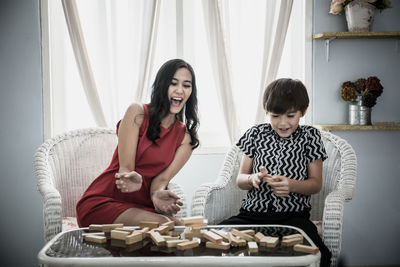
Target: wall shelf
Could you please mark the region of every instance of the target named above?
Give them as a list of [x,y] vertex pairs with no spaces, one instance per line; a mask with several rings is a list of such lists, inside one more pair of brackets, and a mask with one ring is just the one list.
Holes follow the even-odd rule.
[[338,39],[383,39],[385,38],[400,39],[400,31],[392,31],[390,32],[325,32],[314,34],[313,34],[312,38],[315,39],[329,39],[333,38]]
[[314,40],[325,40],[326,54],[326,60],[328,63],[330,56],[329,50],[331,41],[338,39],[396,39],[395,50],[397,54],[399,50],[399,45],[398,45],[400,37],[400,31],[387,31],[383,32],[324,32],[311,35]]
[[394,122],[373,122],[372,125],[360,125],[338,124],[318,124],[312,125],[315,127],[320,130],[333,131],[349,131],[378,130],[400,130],[400,123]]

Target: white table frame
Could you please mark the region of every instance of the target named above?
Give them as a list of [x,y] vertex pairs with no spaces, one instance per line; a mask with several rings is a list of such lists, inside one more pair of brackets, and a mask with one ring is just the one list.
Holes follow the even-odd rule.
[[[136,266],[155,267],[159,266],[168,267],[184,266],[197,267],[201,267],[205,266],[209,267],[226,266],[232,267],[255,266],[306,266],[315,267],[319,266],[321,253],[298,256],[245,256],[172,256],[164,257],[160,256],[154,257],[95,257],[91,258],[79,257],[69,257],[65,258],[51,257],[47,256],[46,252],[57,239],[66,233],[72,231],[78,230],[76,229],[59,233],[42,248],[38,255],[38,262],[40,266],[127,266],[138,265]],[[213,226],[209,225],[208,227],[222,228],[223,227],[282,227],[291,228],[299,231],[310,244],[316,246],[306,234],[304,231],[296,227],[283,225],[217,225]],[[182,225],[175,228],[184,228]]]

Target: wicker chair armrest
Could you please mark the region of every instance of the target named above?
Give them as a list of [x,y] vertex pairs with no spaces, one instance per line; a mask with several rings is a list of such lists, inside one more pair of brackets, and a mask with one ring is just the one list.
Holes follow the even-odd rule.
[[178,184],[171,182],[168,185],[167,189],[170,190],[178,196],[183,204],[180,208],[180,211],[174,217],[181,218],[187,217],[187,205],[186,196],[182,187]]
[[236,184],[225,184],[207,183],[201,185],[196,191],[193,197],[191,211],[191,216],[204,216],[208,221],[208,225],[214,225],[219,223],[225,219],[237,214],[239,211],[241,201],[246,193],[246,191],[241,190],[237,188]]
[[336,266],[340,253],[341,248],[342,230],[343,217],[344,205],[346,197],[349,193],[342,190],[334,190],[326,197],[324,210],[323,214],[322,237],[325,244],[328,247],[332,254],[332,266]]
[[62,231],[62,205],[60,193],[56,192],[49,192],[43,195],[43,209],[44,231],[44,236],[45,242],[50,241],[54,236]]
[[48,164],[47,158],[51,144],[50,142],[46,142],[36,151],[34,159],[34,172],[37,179],[37,187],[43,199],[43,211],[44,233],[44,239],[46,243],[53,238],[57,234],[62,231],[62,205],[61,196],[58,190],[56,189],[51,181],[51,173],[50,168]]

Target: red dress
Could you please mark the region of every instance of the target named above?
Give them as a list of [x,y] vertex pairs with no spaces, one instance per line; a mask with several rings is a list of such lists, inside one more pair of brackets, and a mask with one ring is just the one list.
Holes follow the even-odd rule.
[[[119,170],[118,147],[115,150],[110,164],[107,169],[94,180],[85,192],[77,204],[77,220],[80,227],[86,227],[91,224],[106,224],[113,223],[118,216],[127,209],[134,207],[153,212],[155,212],[154,206],[150,197],[150,187],[152,179],[169,165],[172,161],[175,155],[176,150],[182,142],[185,134],[185,125],[177,119],[174,124],[167,129],[161,127],[160,138],[156,140],[157,146],[146,137],[149,121],[148,109],[147,105],[143,105],[144,109],[144,119],[139,132],[139,138],[135,162],[135,171],[142,175],[143,180],[141,190],[129,193],[123,193],[115,186],[115,174]],[[117,125],[117,135],[118,133],[119,122]]]

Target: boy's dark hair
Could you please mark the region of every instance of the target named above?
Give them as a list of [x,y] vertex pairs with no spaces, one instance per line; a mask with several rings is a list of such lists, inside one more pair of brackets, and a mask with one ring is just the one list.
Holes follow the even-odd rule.
[[276,80],[269,84],[265,90],[263,98],[263,106],[266,112],[271,112],[277,114],[283,114],[289,111],[301,111],[304,116],[309,104],[309,99],[307,91],[304,85],[301,81],[288,78],[282,78]]
[[193,150],[199,146],[199,141],[196,135],[199,126],[197,96],[197,91],[195,75],[194,71],[190,64],[181,59],[172,59],[162,65],[157,74],[154,82],[152,88],[151,100],[149,106],[149,126],[146,134],[147,138],[155,143],[155,142],[159,137],[161,130],[160,125],[163,118],[169,114],[170,106],[170,100],[168,97],[168,89],[177,70],[181,68],[186,68],[191,73],[192,79],[192,92],[184,107],[178,115],[177,113],[177,119],[185,123],[187,130],[191,137],[191,143]]

